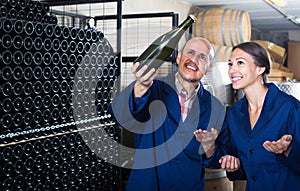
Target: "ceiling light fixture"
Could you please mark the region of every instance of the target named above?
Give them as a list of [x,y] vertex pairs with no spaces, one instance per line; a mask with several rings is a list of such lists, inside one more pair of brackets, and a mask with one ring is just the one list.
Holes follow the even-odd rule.
[[286,6],[287,4],[285,0],[264,0],[265,2],[271,6],[277,11],[284,16],[284,17],[292,22],[297,25],[300,26],[300,17],[295,16],[293,15],[289,15],[284,11],[281,9],[281,6],[285,5]]
[[94,29],[95,27],[95,23],[96,25],[95,19],[91,17],[92,18],[88,18],[87,21],[86,19],[88,28],[90,28]]
[[300,24],[300,18],[298,17],[294,17],[295,21],[299,23],[297,24]]
[[298,25],[300,25],[300,18],[295,16],[288,16],[287,19],[288,19],[294,23]]

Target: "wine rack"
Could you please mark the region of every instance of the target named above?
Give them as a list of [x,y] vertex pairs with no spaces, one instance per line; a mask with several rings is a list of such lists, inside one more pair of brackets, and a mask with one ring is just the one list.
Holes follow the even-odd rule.
[[[56,16],[49,13],[49,5],[43,2],[28,0],[0,0],[0,91],[0,190],[117,190],[119,185],[120,169],[101,158],[97,153],[107,150],[113,151],[112,160],[117,160],[118,152],[110,145],[102,146],[111,140],[120,142],[120,132],[109,115],[108,108],[112,95],[116,89],[116,80],[119,75],[119,60],[109,42],[101,31],[63,26],[58,25]],[[90,148],[99,148],[98,150]]]

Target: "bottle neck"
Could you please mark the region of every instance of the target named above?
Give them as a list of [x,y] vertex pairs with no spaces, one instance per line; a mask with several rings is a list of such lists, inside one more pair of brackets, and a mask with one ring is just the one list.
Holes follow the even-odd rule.
[[190,15],[177,27],[185,30],[189,27],[194,23],[196,18],[194,16]]

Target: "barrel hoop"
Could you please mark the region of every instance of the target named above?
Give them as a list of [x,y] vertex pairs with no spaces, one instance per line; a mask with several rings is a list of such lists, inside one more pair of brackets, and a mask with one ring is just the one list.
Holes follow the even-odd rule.
[[200,36],[203,37],[204,37],[204,22],[205,16],[207,12],[207,10],[205,10],[202,16],[201,21],[201,25]]
[[[241,11],[239,22],[239,26],[241,30],[242,28],[243,24],[243,19],[242,19],[244,15],[245,12],[243,11]],[[242,30],[239,31],[240,35],[240,39],[241,37],[240,42],[245,42],[245,40],[243,36],[243,30]]]
[[222,46],[218,46],[216,50],[215,51],[215,55],[219,55],[221,47]]
[[236,11],[235,20],[235,24],[234,29],[235,27],[234,32],[235,30],[234,35],[236,39],[235,45],[234,43],[233,46],[240,43],[239,37],[238,34],[239,36],[239,31],[240,31],[238,27],[238,23],[239,19],[238,21],[239,17],[238,18],[240,11]]
[[225,33],[224,28],[225,30],[225,16],[228,9],[224,9],[226,10],[223,10],[222,19],[222,24],[221,22],[222,28],[221,26],[222,34],[222,41],[225,46],[226,44]]
[[225,60],[227,61],[229,60],[226,60],[226,56],[228,51],[232,51],[229,49],[232,48],[228,46],[227,48],[226,46],[226,48],[223,55],[223,59],[225,62]]
[[197,32],[196,34],[197,30],[197,27],[196,29],[197,23],[196,22],[192,24],[192,30],[191,34],[189,34],[188,38],[190,39],[192,37],[197,36]]
[[[237,12],[234,10],[232,10],[230,14],[230,18],[229,27],[230,40],[231,44],[226,46],[234,46],[236,43],[233,38],[234,35],[236,35],[236,32],[234,32],[236,29],[235,25],[233,26],[232,27],[233,23],[233,19],[234,15],[233,17],[234,12]],[[237,38],[239,37],[235,36],[237,40]]]

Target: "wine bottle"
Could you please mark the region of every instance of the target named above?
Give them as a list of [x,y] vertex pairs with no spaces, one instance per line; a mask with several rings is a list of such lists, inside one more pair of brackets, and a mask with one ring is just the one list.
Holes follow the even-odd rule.
[[33,77],[33,72],[32,67],[26,67],[24,70],[24,76],[25,80],[31,80]]
[[148,66],[147,70],[145,71],[143,75],[145,74],[153,68],[158,69],[172,53],[174,50],[185,31],[196,21],[196,17],[193,15],[189,15],[179,26],[164,34],[159,37],[154,41],[152,43],[134,62],[134,63],[139,62],[140,64],[138,68],[137,67],[137,71],[141,69],[144,65]]
[[24,25],[23,27],[23,22],[21,20],[17,20],[14,22],[14,26],[13,29],[17,34],[21,34],[23,31]]
[[52,60],[52,56],[51,53],[47,52],[46,52],[43,57],[43,63],[46,65],[50,65]]
[[8,12],[6,7],[5,6],[1,6],[0,9],[0,17],[3,18],[7,17],[7,12]]
[[2,45],[5,49],[9,49],[13,43],[13,41],[10,35],[8,34],[6,34],[2,36]]
[[23,44],[23,40],[22,36],[18,35],[17,35],[13,38],[12,42],[13,40],[13,45],[14,49],[18,50],[22,48]]

